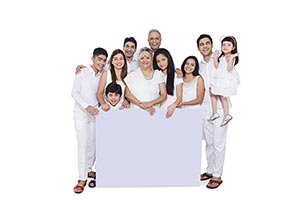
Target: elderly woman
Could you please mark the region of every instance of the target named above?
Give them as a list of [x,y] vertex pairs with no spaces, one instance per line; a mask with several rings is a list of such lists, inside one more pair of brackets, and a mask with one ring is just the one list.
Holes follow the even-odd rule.
[[149,48],[145,47],[139,51],[139,57],[138,59],[140,67],[136,70],[127,75],[127,76],[124,80],[126,84],[125,91],[125,97],[133,104],[132,107],[140,107],[140,108],[148,111],[152,115],[154,114],[155,110],[162,102],[166,100],[167,96],[165,82],[163,74],[159,71],[152,68],[152,52]]

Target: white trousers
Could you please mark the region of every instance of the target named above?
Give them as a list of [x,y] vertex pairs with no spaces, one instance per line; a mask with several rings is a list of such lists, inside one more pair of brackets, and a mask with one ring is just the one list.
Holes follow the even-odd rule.
[[75,113],[75,128],[77,133],[78,147],[78,164],[79,180],[87,180],[87,173],[91,171],[94,165],[95,161],[95,118],[91,117],[84,113],[76,112]]
[[227,127],[228,125],[221,127],[220,126],[223,120],[223,111],[222,109],[218,109],[217,113],[221,116],[220,117],[212,122],[209,122],[207,119],[212,115],[211,111],[204,110],[203,121],[203,134],[206,144],[206,153],[207,165],[206,172],[209,173],[213,174],[214,177],[221,177],[222,175],[225,155],[225,151],[227,134]]

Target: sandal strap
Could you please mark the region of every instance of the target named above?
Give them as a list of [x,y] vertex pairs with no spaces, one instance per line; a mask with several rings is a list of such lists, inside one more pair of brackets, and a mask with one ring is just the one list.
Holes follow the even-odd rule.
[[[88,178],[94,178],[95,180],[96,176],[96,172],[92,171],[88,172]],[[92,175],[91,176],[91,174],[92,174]]]
[[220,180],[214,180],[210,179],[209,183],[215,183],[220,184],[224,181]]
[[82,186],[77,184],[74,188],[75,189],[81,189],[83,191],[84,190],[84,186]]
[[200,180],[205,180],[209,179],[213,177],[213,175],[206,172],[202,174],[201,174],[200,178],[202,179]]
[[204,173],[200,176],[212,177],[212,174],[210,174],[206,172]]

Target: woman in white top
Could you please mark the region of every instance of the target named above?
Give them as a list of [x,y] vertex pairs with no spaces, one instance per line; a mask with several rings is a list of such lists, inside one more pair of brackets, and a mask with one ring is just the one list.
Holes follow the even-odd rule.
[[168,110],[167,111],[166,116],[167,118],[171,117],[174,112],[176,108],[182,100],[182,88],[183,82],[182,78],[177,78],[176,74],[175,73],[175,68],[172,56],[168,50],[163,48],[159,48],[161,49],[156,50],[154,54],[153,63],[153,68],[159,70],[163,72],[164,78],[166,84],[167,96],[167,100],[163,102],[162,101],[161,107]]
[[155,110],[162,101],[166,100],[167,96],[164,78],[163,74],[159,71],[152,68],[152,52],[149,48],[145,47],[140,50],[138,59],[139,61],[140,68],[130,73],[124,80],[126,84],[125,91],[125,97],[133,104],[132,107],[138,107],[142,109],[146,110],[152,115],[154,114]]
[[181,66],[181,70],[183,74],[183,88],[182,103],[180,103],[178,107],[179,107],[200,108],[202,101],[203,101],[205,88],[204,87],[204,82],[203,78],[199,75],[199,64],[198,59],[194,56],[188,56],[183,62]]
[[[119,84],[122,88],[122,93],[124,94],[125,87],[124,80],[124,79],[127,75],[127,65],[125,55],[123,51],[119,49],[115,49],[117,50],[114,50],[111,56],[109,61],[110,69],[106,71],[103,72],[100,78],[99,83],[97,94],[97,98],[101,106],[101,110],[108,111],[111,107],[107,101],[105,99],[105,89],[108,84],[112,82],[115,82]],[[122,105],[118,108],[123,109],[124,107],[128,107],[128,101],[124,99],[124,95],[122,95],[121,98]]]

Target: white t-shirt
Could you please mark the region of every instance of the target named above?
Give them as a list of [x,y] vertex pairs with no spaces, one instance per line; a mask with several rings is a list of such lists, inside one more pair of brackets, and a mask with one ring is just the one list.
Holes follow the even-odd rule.
[[[126,76],[124,80],[131,93],[140,101],[143,102],[148,102],[153,100],[159,97],[160,95],[160,89],[159,85],[164,82],[164,77],[161,71],[155,70],[151,79],[146,79],[142,73],[141,69],[139,67],[138,69],[132,72]],[[139,107],[135,105],[132,105],[132,107],[137,108],[135,107]],[[158,107],[157,105],[154,107]]]

